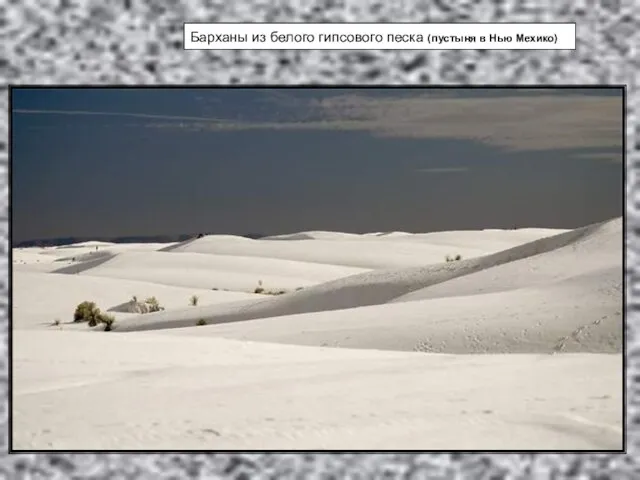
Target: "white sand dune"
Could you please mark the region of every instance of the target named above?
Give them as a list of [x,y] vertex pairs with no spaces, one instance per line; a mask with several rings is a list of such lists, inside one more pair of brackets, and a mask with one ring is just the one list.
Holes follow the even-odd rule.
[[56,250],[73,250],[84,249],[88,248],[95,249],[95,247],[112,247],[119,244],[113,242],[95,241],[87,241],[83,242],[78,242],[73,244],[57,246],[58,247],[52,247]]
[[16,449],[395,449],[600,449],[621,450],[622,359],[620,355],[576,354],[552,355],[444,355],[275,345],[209,338],[194,338],[148,334],[111,335],[82,332],[19,332],[15,333],[13,436]]
[[[239,303],[171,312],[162,312],[137,317],[116,327],[120,331],[130,331],[191,326],[201,318],[213,324],[305,313],[318,312],[384,304],[426,288],[434,288],[439,284],[445,284],[455,278],[485,271],[489,272],[501,265],[528,258],[534,263],[543,262],[546,254],[565,247],[564,253],[571,258],[573,249],[580,239],[592,238],[590,245],[597,248],[602,238],[610,239],[609,230],[617,228],[621,236],[621,222],[614,221],[558,234],[490,255],[455,262],[392,270],[377,270],[341,278],[278,297],[268,298],[259,302]],[[607,255],[613,266],[621,264],[621,256]],[[583,271],[590,262],[582,262],[583,267],[576,267],[578,272]],[[597,259],[597,266],[602,263]]]
[[421,242],[436,245],[441,245],[449,247],[453,254],[457,253],[456,248],[461,249],[471,248],[480,249],[488,253],[508,249],[522,244],[569,231],[565,229],[552,229],[528,228],[527,229],[507,230],[456,231],[437,232],[422,234],[412,234],[401,232],[393,232],[386,234],[379,234],[376,239],[386,241]]
[[[186,335],[209,335],[244,340],[274,342],[305,345],[447,353],[536,353],[573,352],[614,353],[621,351],[623,329],[620,269],[612,268],[607,270],[543,286],[468,297],[454,297],[362,307],[335,311],[326,311],[204,326],[200,329],[183,328],[171,333]],[[571,299],[583,297],[582,301],[578,303]],[[192,316],[191,325],[196,321]]]
[[375,235],[378,237],[382,237],[386,239],[400,239],[398,238],[406,239],[413,236],[414,235],[408,232],[397,231],[393,231],[391,232],[380,232]]
[[[252,239],[240,236],[234,235],[215,235],[218,241],[229,242],[235,244],[249,243],[253,241]],[[184,241],[175,243],[169,244],[159,249],[158,251],[167,252],[172,251],[177,249],[180,250],[194,242],[199,239],[196,237]]]
[[301,232],[289,234],[277,235],[264,237],[262,240],[342,240],[352,238],[350,239],[361,237],[357,234],[340,232],[322,231],[304,231],[306,232]]
[[[223,303],[255,298],[254,294],[160,285],[155,283],[129,280],[36,272],[25,272],[15,271],[13,279],[13,329],[36,328],[49,325],[57,318],[63,325],[72,321],[76,305],[87,300],[93,301],[104,311],[128,301],[135,295],[141,300],[155,295],[165,308],[174,309],[189,305],[190,296],[197,295],[199,305],[210,305],[214,303]],[[63,327],[86,330],[86,324],[71,324]],[[127,315],[118,312],[113,314],[117,319],[135,316],[131,314]]]
[[120,243],[98,242],[89,241],[75,244],[52,247],[32,247],[13,250],[20,252],[27,252],[31,251],[36,252],[53,257],[57,260],[61,261],[65,261],[74,257],[79,257],[83,255],[89,255],[106,251],[113,253],[117,253],[127,251],[154,251],[163,248],[169,248],[176,243]]
[[[284,241],[277,241],[266,239],[258,240],[232,241],[224,237],[212,235],[188,242],[171,250],[173,252],[182,252],[274,258],[325,264],[338,265],[369,269],[402,268],[444,262],[447,255],[460,255],[464,258],[476,257],[503,250],[508,239],[498,242],[485,241],[482,245],[475,246],[472,241],[460,246],[443,243],[431,244],[426,241],[404,241],[406,235],[382,240],[378,237],[369,237],[348,235],[341,239],[337,237],[316,239],[291,239]],[[510,246],[519,245],[527,241],[516,237],[510,242]]]
[[13,263],[14,267],[24,265],[30,265],[38,263],[44,263],[48,264],[53,262],[57,259],[41,251],[41,249],[13,249]]
[[149,281],[161,284],[210,289],[215,288],[251,292],[262,282],[262,287],[268,290],[292,290],[362,272],[367,270],[357,268],[264,258],[192,253],[182,253],[178,255],[171,252],[150,251],[148,252],[126,252],[92,261],[91,260],[59,270],[58,273],[77,273],[105,277]]
[[[60,249],[53,255],[30,249],[15,254],[25,262],[14,266],[14,448],[169,449],[587,449],[618,450],[622,448],[622,220],[617,219],[574,230],[532,229],[362,235],[315,231],[255,240],[221,234],[169,245],[114,247],[77,246],[74,262],[55,261],[57,274],[41,266],[41,258],[66,259]],[[167,310],[138,316],[118,313],[113,333],[81,324],[46,327],[57,315],[69,321],[77,302],[93,299],[106,311],[134,296],[156,296]],[[305,289],[276,296],[210,290],[214,287],[251,291],[260,279],[267,290],[305,285]],[[199,306],[187,306],[190,295],[200,295]],[[445,263],[444,256],[462,254],[463,260]]]
[[460,277],[454,280],[414,292],[396,300],[401,301],[415,299],[436,298],[503,291],[535,285],[545,285],[552,282],[611,267],[616,267],[618,284],[622,286],[623,274],[621,266],[623,253],[622,247],[622,219],[617,219],[612,221],[567,233],[565,236],[572,236],[574,232],[581,231],[587,233],[564,246],[541,255],[531,256],[499,265]]
[[132,251],[152,251],[171,248],[175,243],[166,244],[154,243],[143,244],[129,243],[118,244],[106,242],[89,241],[75,244],[52,247],[37,247],[17,248],[13,249],[13,267],[20,271],[29,271],[52,272],[68,266],[77,266],[81,263],[92,262],[98,263],[121,252]]

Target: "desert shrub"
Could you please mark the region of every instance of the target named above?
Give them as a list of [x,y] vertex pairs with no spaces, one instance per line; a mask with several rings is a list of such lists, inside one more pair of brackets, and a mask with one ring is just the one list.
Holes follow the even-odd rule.
[[108,314],[104,314],[102,313],[98,315],[98,324],[105,324],[104,331],[111,331],[113,323],[115,322],[115,320],[114,316]]
[[[74,314],[74,322],[78,322],[87,321],[89,327],[94,327],[100,324],[105,324],[105,331],[109,331],[115,319],[112,315],[106,314],[101,312],[94,302],[85,301],[78,305]],[[59,325],[59,319],[57,321],[56,325]]]
[[197,295],[192,295],[194,296],[190,297],[190,305],[193,306],[197,306],[199,298]]
[[84,301],[77,306],[74,315],[74,322],[82,322],[86,321],[90,323],[95,323],[91,326],[95,326],[96,317],[101,313],[99,309],[94,302]]
[[205,319],[199,319],[196,325],[199,326],[207,325],[207,323]]
[[454,257],[453,257],[449,255],[446,256],[446,262],[451,262],[458,261],[462,259],[462,256],[459,254]]
[[262,286],[262,282],[260,279],[258,282],[258,287],[255,288],[254,293],[259,294],[264,293],[264,289]]
[[61,322],[60,323],[60,319],[56,319],[52,322],[51,326],[59,326]]
[[462,259],[461,255],[459,254],[455,256],[455,260],[458,261]]
[[150,312],[157,312],[165,309],[161,306],[155,296],[154,296],[147,298],[144,303],[148,306],[149,313]]

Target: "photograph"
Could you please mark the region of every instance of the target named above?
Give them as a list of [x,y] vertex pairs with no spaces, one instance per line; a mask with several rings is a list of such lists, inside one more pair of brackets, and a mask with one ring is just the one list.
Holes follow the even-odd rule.
[[625,347],[624,256],[625,162],[624,88],[565,86],[335,87],[313,85],[290,87],[247,86],[11,87],[9,100],[10,132],[10,448],[14,451],[588,451],[619,452],[624,449]]

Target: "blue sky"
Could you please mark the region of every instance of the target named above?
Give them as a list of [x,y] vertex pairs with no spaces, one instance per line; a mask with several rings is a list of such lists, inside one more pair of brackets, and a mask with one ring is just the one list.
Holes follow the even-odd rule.
[[534,226],[571,228],[623,215],[622,98],[620,90],[586,89],[225,89],[220,88],[42,89],[13,89],[12,94],[12,216],[14,241],[71,236],[91,237],[193,233],[285,233],[304,230],[335,230],[353,232],[404,230],[420,232],[455,229],[530,227]]

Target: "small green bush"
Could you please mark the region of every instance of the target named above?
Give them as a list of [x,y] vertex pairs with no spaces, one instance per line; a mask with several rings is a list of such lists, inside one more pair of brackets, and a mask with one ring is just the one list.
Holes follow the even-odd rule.
[[205,319],[199,319],[196,325],[198,326],[202,326],[207,325],[207,323]]
[[199,298],[197,295],[193,295],[190,299],[190,305],[193,306],[197,306]]
[[[86,321],[89,327],[94,327],[101,324],[105,324],[105,331],[110,331],[115,320],[115,318],[111,315],[103,313],[99,309],[94,302],[85,301],[78,305],[74,314],[74,322],[81,322]],[[60,324],[59,320],[55,320],[54,325],[58,325]]]
[[90,323],[90,326],[95,326],[96,319],[100,312],[99,308],[96,306],[95,302],[85,301],[77,305],[74,315],[74,322],[82,322],[86,321]]

